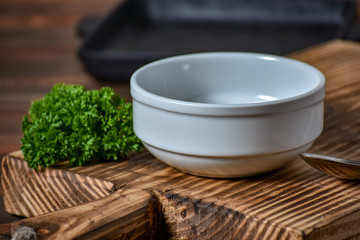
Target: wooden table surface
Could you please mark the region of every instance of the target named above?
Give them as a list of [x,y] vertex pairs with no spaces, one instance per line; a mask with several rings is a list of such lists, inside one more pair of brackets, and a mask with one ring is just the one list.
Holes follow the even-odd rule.
[[[49,91],[54,84],[59,82],[84,85],[89,88],[98,88],[105,85],[112,87],[124,97],[130,100],[129,83],[113,83],[96,81],[83,70],[75,52],[81,41],[75,32],[76,25],[81,18],[91,15],[104,15],[120,1],[113,0],[54,0],[50,1],[38,0],[0,0],[0,154],[1,158],[7,154],[20,148],[20,140],[22,136],[21,125],[22,118],[27,112],[32,100],[40,98]],[[351,42],[333,41],[326,46],[337,45],[337,53],[342,48],[350,53],[356,49],[360,53],[360,44]],[[9,222],[19,219],[8,214],[3,211],[2,199],[0,199],[0,224]],[[307,61],[316,66],[317,59],[313,59],[308,51],[298,52],[295,57]],[[325,51],[330,47],[318,46]],[[337,58],[336,53],[332,57]]]

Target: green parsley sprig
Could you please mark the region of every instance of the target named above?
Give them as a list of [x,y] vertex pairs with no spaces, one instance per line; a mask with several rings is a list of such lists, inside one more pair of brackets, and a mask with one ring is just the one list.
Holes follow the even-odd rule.
[[72,166],[80,166],[88,162],[95,160],[116,160],[126,158],[130,152],[141,152],[143,145],[133,131],[132,110],[132,105],[116,94],[113,89],[106,87],[99,90],[88,90],[84,87],[79,85],[74,85],[56,84],[49,93],[43,99],[32,102],[28,115],[24,116],[22,124],[23,134],[21,149],[27,162],[29,167],[37,169],[38,166],[45,167],[51,166],[63,160],[69,160]]

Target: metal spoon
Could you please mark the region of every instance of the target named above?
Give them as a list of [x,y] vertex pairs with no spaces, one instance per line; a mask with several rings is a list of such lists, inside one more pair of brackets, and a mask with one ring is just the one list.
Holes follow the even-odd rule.
[[347,179],[360,179],[360,161],[344,159],[321,155],[309,153],[301,153],[300,156],[303,159],[310,165],[320,171],[326,174],[340,178]]

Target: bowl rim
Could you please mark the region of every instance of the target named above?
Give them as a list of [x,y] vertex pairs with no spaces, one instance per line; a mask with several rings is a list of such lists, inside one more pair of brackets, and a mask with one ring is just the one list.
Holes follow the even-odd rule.
[[[277,113],[286,111],[290,111],[320,103],[324,100],[325,94],[325,77],[323,73],[313,66],[304,62],[286,57],[270,54],[250,52],[205,52],[201,53],[193,53],[174,56],[161,59],[148,63],[135,71],[130,78],[130,91],[133,101],[140,102],[146,105],[173,112],[198,115],[223,116],[253,115]],[[210,103],[194,102],[169,98],[152,93],[142,88],[137,82],[138,76],[149,68],[160,65],[164,63],[173,62],[186,59],[206,56],[210,57],[221,56],[219,55],[233,57],[234,55],[255,57],[264,60],[286,61],[297,64],[306,70],[311,72],[318,77],[318,84],[310,90],[300,94],[285,98],[269,101],[250,103],[227,104],[217,103]]]

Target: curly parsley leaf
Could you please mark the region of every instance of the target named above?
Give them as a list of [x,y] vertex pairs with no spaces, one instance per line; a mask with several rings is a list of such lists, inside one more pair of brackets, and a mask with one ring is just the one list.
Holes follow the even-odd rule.
[[106,87],[99,90],[88,90],[84,87],[79,85],[73,85],[57,84],[52,89],[43,99],[32,102],[28,115],[24,116],[22,124],[23,134],[21,150],[22,150],[29,167],[33,168],[53,166],[60,161],[69,160],[72,165],[79,166],[94,160],[116,160],[126,158],[130,152],[140,152],[143,146],[141,142],[136,136],[133,130],[132,111],[132,105],[116,94],[113,89]]

